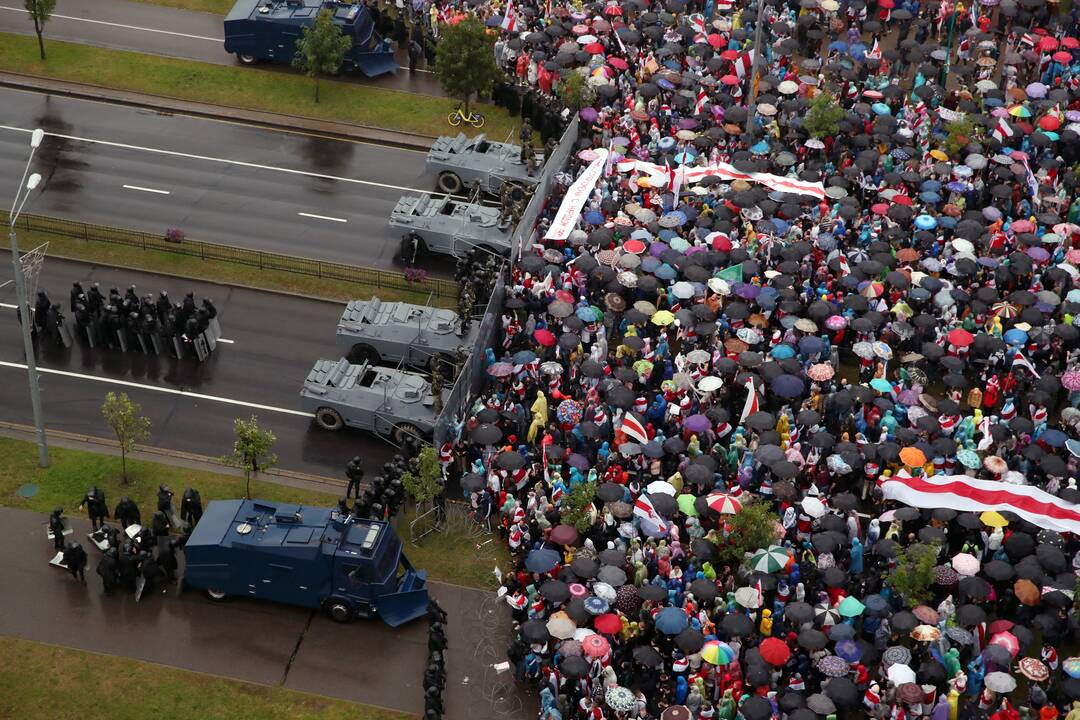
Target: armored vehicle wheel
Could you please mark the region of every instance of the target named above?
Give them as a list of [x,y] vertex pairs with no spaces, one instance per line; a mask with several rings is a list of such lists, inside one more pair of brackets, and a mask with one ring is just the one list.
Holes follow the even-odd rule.
[[361,364],[366,361],[372,364],[378,364],[380,360],[380,355],[374,348],[369,345],[363,344],[355,344],[349,352],[348,358],[349,362],[355,364]]
[[346,603],[336,600],[332,600],[327,602],[325,609],[329,617],[336,622],[341,623],[350,623],[354,618],[354,614],[352,610]]
[[410,423],[401,423],[396,425],[392,433],[392,438],[394,442],[400,445],[404,443],[407,438],[411,436],[417,438],[421,438],[422,436],[418,428],[414,425]]
[[459,176],[452,172],[446,171],[439,174],[437,184],[438,189],[443,192],[450,194],[456,194],[461,192],[463,184]]
[[227,595],[225,592],[217,590],[213,588],[207,588],[205,592],[208,597],[212,600],[216,602],[220,602],[226,599]]
[[336,431],[344,428],[344,422],[342,416],[334,408],[323,407],[316,410],[315,418],[318,425],[325,430]]
[[237,57],[240,63],[246,65],[253,65],[257,63],[257,59],[254,56],[242,53],[237,53]]

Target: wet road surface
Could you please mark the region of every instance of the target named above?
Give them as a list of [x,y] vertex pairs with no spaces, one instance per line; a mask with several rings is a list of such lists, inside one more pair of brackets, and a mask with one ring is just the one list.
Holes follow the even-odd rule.
[[[238,65],[237,58],[224,50],[223,17],[216,14],[183,10],[122,0],[64,0],[48,22],[47,38],[102,47],[226,65]],[[407,53],[399,50],[396,58],[401,67],[396,73],[368,79],[361,74],[341,76],[345,80],[390,89],[421,94],[440,96],[444,95],[433,74],[426,72],[409,73]],[[33,25],[25,11],[22,0],[0,0],[0,32],[34,35]],[[294,72],[283,66],[263,63],[260,68]]]
[[395,203],[403,195],[433,189],[433,180],[425,175],[423,152],[262,129],[242,125],[0,88],[4,113],[0,123],[0,197],[13,198],[28,156],[30,131],[41,126],[47,133],[31,168],[43,176],[42,189],[33,193],[23,212],[163,234],[170,228],[181,228],[189,238],[254,249],[400,271],[394,260],[400,238],[386,226]]
[[[275,431],[280,468],[338,477],[351,456],[363,454],[372,468],[384,463],[395,450],[385,441],[358,430],[346,429],[335,433],[319,429],[299,407],[299,387],[316,359],[341,357],[335,345],[335,329],[343,305],[47,258],[38,283],[64,311],[70,322],[68,291],[77,279],[87,289],[96,281],[105,295],[115,285],[122,294],[134,283],[140,296],[167,290],[173,302],[181,301],[185,293],[194,290],[197,303],[209,296],[218,309],[224,338],[234,342],[220,344],[205,363],[105,349],[92,349],[76,341],[70,350],[38,343],[40,378],[47,427],[95,436],[109,435],[100,417],[100,405],[107,391],[126,391],[152,421],[151,442],[157,446],[214,457],[228,453],[232,440],[233,418],[258,414],[261,424]],[[14,294],[9,253],[0,254],[0,419],[31,425],[32,420],[20,333],[14,309]],[[175,394],[180,390],[200,396]]]
[[[138,603],[126,593],[105,597],[95,568],[101,554],[85,540],[90,525],[84,518],[73,518],[74,535],[88,550],[87,588],[77,583],[65,571],[48,565],[53,545],[45,538],[45,515],[0,507],[0,583],[5,589],[4,613],[0,613],[0,634],[139,659],[233,678],[305,691],[419,714],[423,712],[422,677],[427,657],[427,623],[421,619],[394,630],[377,621],[359,621],[345,627],[305,609],[239,598],[216,604],[194,589],[176,595],[174,585],[145,597]],[[504,661],[509,625],[505,603],[495,601],[491,593],[436,583],[431,589],[449,615],[446,717],[456,720],[527,716],[532,702],[513,687],[510,673],[496,673],[490,666]]]

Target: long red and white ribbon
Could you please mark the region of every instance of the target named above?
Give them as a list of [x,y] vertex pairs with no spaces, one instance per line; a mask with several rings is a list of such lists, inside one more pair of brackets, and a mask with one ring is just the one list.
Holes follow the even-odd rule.
[[918,508],[950,508],[955,510],[977,512],[989,510],[1009,511],[1041,527],[1080,534],[1080,506],[1070,503],[1034,487],[973,478],[963,475],[914,478],[910,477],[894,478],[882,482],[884,497]]
[[[691,167],[681,166],[674,170],[682,184],[689,185],[699,182],[707,176],[716,176],[728,182],[738,180],[765,185],[773,190],[794,194],[808,194],[823,200],[826,196],[823,182],[809,182],[767,173],[740,171],[728,163],[719,162],[712,165]],[[670,184],[669,171],[665,166],[633,160],[618,163],[618,169],[622,172],[636,171],[651,178],[650,183],[660,188]]]

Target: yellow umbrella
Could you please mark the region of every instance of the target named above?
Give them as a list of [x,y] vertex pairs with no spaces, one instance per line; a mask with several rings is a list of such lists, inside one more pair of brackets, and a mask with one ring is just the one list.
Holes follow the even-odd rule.
[[674,322],[675,318],[674,314],[666,310],[660,310],[651,317],[651,322],[656,325],[662,327],[667,326]]
[[1004,527],[1008,525],[1009,521],[996,511],[984,511],[980,516],[980,521],[984,524],[991,527],[998,528]]
[[900,301],[893,306],[890,311],[895,314],[899,315],[906,318],[913,316],[914,312],[912,308],[907,303]]
[[935,159],[944,162],[949,160],[948,155],[939,149],[935,149],[931,150],[929,154]]

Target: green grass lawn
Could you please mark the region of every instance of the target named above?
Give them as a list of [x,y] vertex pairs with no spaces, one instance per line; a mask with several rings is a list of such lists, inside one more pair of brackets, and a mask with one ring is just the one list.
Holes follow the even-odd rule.
[[0,717],[24,720],[145,720],[238,720],[244,718],[264,720],[323,720],[327,718],[365,720],[406,720],[413,715],[272,687],[221,678],[124,658],[95,654],[8,637],[0,638]]
[[[280,271],[263,269],[219,261],[208,260],[156,250],[143,250],[132,247],[85,241],[46,233],[19,230],[20,248],[29,248],[49,242],[48,255],[108,265],[121,266],[220,283],[243,285],[262,289],[303,294],[334,300],[346,301],[375,294],[385,301],[402,301],[425,304],[430,290],[404,291],[378,287],[374,285],[326,279]],[[437,297],[433,303],[447,307],[455,306],[455,298]]]
[[235,4],[235,0],[134,0],[137,2],[195,11],[209,12],[223,15],[227,14]]
[[[139,505],[144,520],[148,519],[156,508],[157,487],[165,483],[175,492],[174,507],[179,511],[180,498],[186,486],[198,489],[205,507],[210,500],[243,497],[244,478],[139,460],[128,460],[129,485],[122,484],[120,457],[54,446],[50,447],[51,467],[43,470],[38,466],[36,446],[30,442],[0,437],[0,505],[45,513],[61,504],[69,515],[86,516],[76,508],[86,490],[93,484],[104,490],[111,512],[122,495],[127,495]],[[406,554],[416,567],[427,570],[432,580],[482,588],[494,587],[493,569],[497,563],[506,568],[508,557],[504,546],[497,537],[486,544],[490,536],[481,535],[474,525],[452,512],[445,531],[427,535],[419,545],[408,544],[410,514],[398,518],[398,533],[405,543]],[[336,505],[339,495],[302,489],[255,479],[252,483],[252,496],[262,499],[326,507]],[[33,498],[23,498],[18,493],[19,487],[28,483],[36,484],[40,490]],[[0,686],[0,718],[13,717],[3,713],[3,694]],[[102,437],[108,432],[102,424]]]
[[[455,100],[401,92],[350,82],[323,81],[319,103],[314,103],[314,81],[300,75],[246,67],[216,65],[51,40],[46,43],[47,61],[39,60],[36,38],[0,32],[0,70],[16,72],[192,101],[365,125],[391,130],[434,136],[459,132],[449,126],[445,118],[457,104]],[[491,137],[501,139],[511,135],[514,129],[513,120],[506,111],[493,106],[480,104],[475,108],[487,116],[485,131]]]

